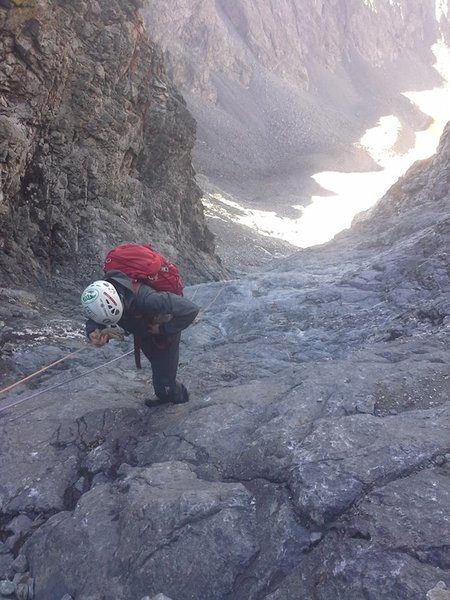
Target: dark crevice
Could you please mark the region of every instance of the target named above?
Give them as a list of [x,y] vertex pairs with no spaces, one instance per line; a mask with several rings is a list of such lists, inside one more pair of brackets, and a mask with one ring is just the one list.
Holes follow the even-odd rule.
[[[30,538],[32,534],[52,517],[61,511],[53,510],[47,512],[27,511],[26,515],[32,522],[28,530],[23,532],[19,535],[17,535],[17,539],[14,544],[11,545],[10,550],[15,558],[20,552],[20,551],[25,542]],[[0,516],[0,542],[5,543],[8,548],[10,546],[7,539],[11,539],[15,535],[13,531],[9,529],[9,524],[16,518],[24,514],[23,512],[2,513]]]
[[[362,500],[376,490],[385,486],[390,483],[404,479],[429,468],[435,468],[436,466],[433,461],[435,457],[449,452],[449,449],[436,451],[433,455],[414,465],[412,465],[398,472],[379,478],[368,484],[358,479],[363,487],[362,491],[342,510],[333,512],[332,517],[327,522],[326,517],[326,511],[324,514],[325,524],[329,526],[333,524],[338,519],[352,510],[357,507]],[[303,515],[304,518],[308,519],[307,515]],[[353,479],[358,480],[354,474]],[[296,510],[299,510],[297,506]]]
[[415,559],[424,564],[427,564],[445,571],[450,569],[450,544],[443,544],[439,546],[417,546],[413,548],[402,547],[392,548],[388,551],[393,552],[399,552]]
[[[65,490],[63,498],[64,506],[64,510],[72,512],[75,508],[79,500],[85,493],[91,489],[93,475],[85,469],[79,469],[78,474],[78,478],[76,482]],[[81,481],[79,480],[83,480],[83,485],[81,489],[77,488],[76,485]]]

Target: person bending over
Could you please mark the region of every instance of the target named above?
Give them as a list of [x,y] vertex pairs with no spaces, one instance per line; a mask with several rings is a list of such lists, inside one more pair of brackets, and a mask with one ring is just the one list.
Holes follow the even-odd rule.
[[[118,324],[125,331],[135,336],[135,341],[151,364],[154,391],[158,399],[163,402],[182,403],[189,401],[189,395],[185,386],[177,380],[181,332],[193,323],[199,311],[199,307],[182,296],[168,292],[160,292],[145,284],[136,286],[130,278],[120,271],[109,271],[106,279],[93,282],[83,292],[81,298],[84,314],[88,319],[86,323],[86,333],[89,339],[95,346],[100,347],[107,343],[109,339],[108,333],[103,330],[109,326]],[[153,400],[149,399],[144,402],[150,405]]]

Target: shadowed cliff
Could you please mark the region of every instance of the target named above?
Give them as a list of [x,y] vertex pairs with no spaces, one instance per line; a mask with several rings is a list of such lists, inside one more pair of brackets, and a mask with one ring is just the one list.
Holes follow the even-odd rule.
[[213,278],[222,272],[214,250],[213,238],[206,226],[191,161],[195,132],[195,123],[182,99],[166,76],[161,56],[149,40],[138,12],[140,2],[30,0],[20,3],[7,0],[0,4],[0,160],[1,174],[0,197],[0,270],[2,282],[22,286],[36,282],[55,285],[58,280],[85,282],[98,272],[106,250],[123,241],[153,242],[182,267],[185,277],[192,281]]

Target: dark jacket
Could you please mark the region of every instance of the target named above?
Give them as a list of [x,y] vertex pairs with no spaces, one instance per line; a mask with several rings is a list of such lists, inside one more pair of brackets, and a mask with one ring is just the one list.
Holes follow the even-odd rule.
[[[179,333],[193,322],[199,311],[199,307],[185,298],[169,292],[160,292],[143,283],[135,290],[131,279],[120,271],[109,271],[105,279],[114,285],[120,296],[123,304],[123,316],[117,324],[127,332],[142,338],[147,336],[147,326],[151,323],[159,323],[161,334],[169,336]],[[87,336],[96,329],[100,329],[104,327],[89,319],[86,324],[86,330]]]

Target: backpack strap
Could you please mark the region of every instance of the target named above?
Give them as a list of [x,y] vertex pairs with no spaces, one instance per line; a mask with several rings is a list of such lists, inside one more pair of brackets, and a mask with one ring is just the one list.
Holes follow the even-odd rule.
[[[136,336],[135,335],[133,336],[134,340],[134,351],[135,365],[137,369],[141,369],[142,368],[141,363],[141,347],[140,342]],[[133,291],[136,295],[140,287],[140,282],[134,279],[133,278],[132,283]]]
[[141,369],[142,368],[141,363],[141,347],[140,342],[135,335],[134,338],[134,352],[135,364],[137,369]]

